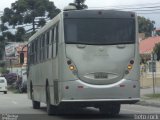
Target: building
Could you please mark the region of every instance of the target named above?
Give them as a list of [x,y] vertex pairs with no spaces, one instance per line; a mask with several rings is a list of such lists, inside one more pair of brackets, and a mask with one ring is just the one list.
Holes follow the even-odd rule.
[[[14,42],[12,43],[11,43],[7,45],[6,44],[5,51],[5,59],[8,70],[10,70],[10,72],[14,73],[21,74],[22,68],[25,70],[26,69],[27,61],[27,43],[20,43]],[[22,66],[20,63],[20,53],[23,52],[24,54],[24,63]]]
[[153,50],[155,46],[155,44],[160,43],[160,36],[152,36],[154,37],[150,37],[140,41],[139,46],[140,53],[142,61],[141,64],[141,87],[151,87],[153,84],[153,79],[156,81],[154,81],[156,85],[156,86],[160,86],[160,62],[158,61],[152,61],[152,56],[154,56],[153,54]]

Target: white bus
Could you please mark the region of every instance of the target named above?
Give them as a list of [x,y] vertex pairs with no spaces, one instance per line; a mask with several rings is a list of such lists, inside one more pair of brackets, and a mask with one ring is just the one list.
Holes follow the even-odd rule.
[[82,107],[94,107],[99,108],[100,112],[107,114],[119,114],[121,104],[133,104],[140,100],[139,73],[139,61],[138,40],[137,17],[135,13],[129,12],[110,10],[73,10],[69,11],[63,11],[60,13],[46,25],[36,33],[29,39],[28,50],[28,94],[33,103],[33,108],[36,109],[40,108],[40,103],[47,103],[47,110],[48,114],[57,114],[63,108],[67,109]]

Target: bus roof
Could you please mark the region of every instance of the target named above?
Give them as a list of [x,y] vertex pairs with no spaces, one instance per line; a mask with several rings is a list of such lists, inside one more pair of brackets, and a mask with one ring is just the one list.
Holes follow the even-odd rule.
[[64,14],[64,18],[133,18],[134,20],[135,16],[135,13],[133,12],[125,11],[109,10],[73,10],[71,11],[65,11]]

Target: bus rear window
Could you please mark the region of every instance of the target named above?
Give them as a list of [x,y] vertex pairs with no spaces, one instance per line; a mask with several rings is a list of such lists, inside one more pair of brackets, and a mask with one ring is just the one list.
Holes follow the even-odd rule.
[[118,44],[130,44],[135,42],[135,20],[133,19],[122,18],[116,19],[109,18],[107,19],[94,19],[96,18],[90,19],[71,19],[69,18],[64,20],[65,38],[65,42],[68,44],[80,44],[99,45]]

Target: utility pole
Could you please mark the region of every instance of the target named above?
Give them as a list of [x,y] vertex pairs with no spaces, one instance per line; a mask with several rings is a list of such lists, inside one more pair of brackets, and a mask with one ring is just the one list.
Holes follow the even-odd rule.
[[152,62],[151,66],[152,72],[153,86],[153,94],[155,94],[155,77],[156,69],[156,65],[157,55],[154,53],[152,53],[151,56],[151,61],[152,59],[151,64]]

